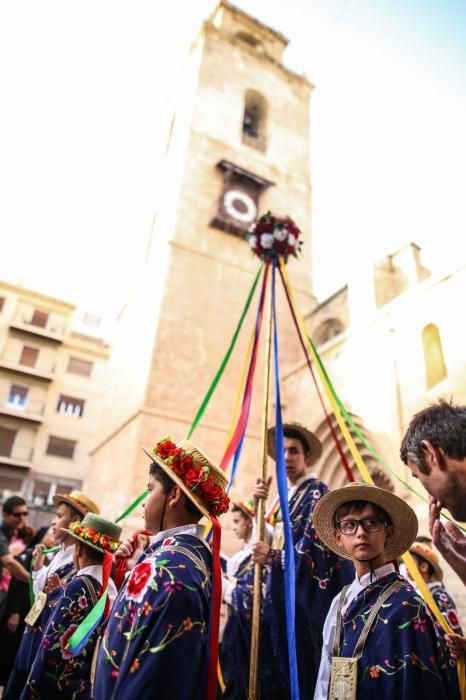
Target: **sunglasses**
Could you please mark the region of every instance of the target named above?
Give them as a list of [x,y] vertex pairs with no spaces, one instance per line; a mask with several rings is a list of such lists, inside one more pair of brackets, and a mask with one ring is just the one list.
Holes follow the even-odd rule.
[[11,515],[15,518],[27,517],[29,515],[29,511],[23,511],[19,512],[15,512]]

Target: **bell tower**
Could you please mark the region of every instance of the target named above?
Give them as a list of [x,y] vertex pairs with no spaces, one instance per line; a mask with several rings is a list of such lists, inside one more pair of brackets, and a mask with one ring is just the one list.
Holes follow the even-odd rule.
[[[270,209],[277,214],[289,214],[302,230],[304,243],[300,260],[289,261],[290,273],[301,308],[306,312],[313,308],[311,269],[311,235],[310,130],[309,107],[312,84],[283,65],[282,59],[287,43],[286,37],[223,0],[205,23],[191,48],[168,132],[164,178],[167,190],[160,194],[160,204],[145,267],[141,272],[139,284],[119,316],[112,354],[107,398],[88,481],[92,494],[106,504],[109,516],[116,516],[142,489],[147,479],[147,460],[139,445],[153,446],[156,440],[169,434],[176,441],[185,437],[202,399],[226,351],[260,262],[251,253],[244,234],[255,218]],[[222,456],[249,337],[240,337],[236,351],[193,439],[217,462]],[[247,494],[260,458],[260,429],[263,369],[258,363],[253,402],[238,490]],[[280,347],[282,370],[301,359],[284,300],[280,299],[281,310]],[[249,329],[253,322],[253,306],[247,319]]]

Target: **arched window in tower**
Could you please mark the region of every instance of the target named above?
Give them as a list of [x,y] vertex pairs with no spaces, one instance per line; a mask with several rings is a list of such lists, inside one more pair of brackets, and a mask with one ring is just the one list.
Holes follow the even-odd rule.
[[429,324],[422,330],[422,337],[424,353],[426,373],[426,384],[428,390],[446,378],[447,374],[443,353],[439,330],[435,324]]
[[344,325],[339,319],[335,318],[330,318],[322,322],[319,326],[314,333],[314,340],[317,345],[320,345],[327,342],[344,331]]
[[245,101],[242,130],[242,138],[243,142],[259,150],[264,151],[266,144],[266,122],[267,104],[265,98],[259,93],[252,90],[247,90],[245,96]]

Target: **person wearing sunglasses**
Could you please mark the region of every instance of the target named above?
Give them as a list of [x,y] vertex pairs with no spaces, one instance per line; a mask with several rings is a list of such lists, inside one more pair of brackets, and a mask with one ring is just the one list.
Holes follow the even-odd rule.
[[[2,576],[4,568],[8,570],[11,574],[20,580],[27,582],[29,579],[29,572],[17,561],[9,550],[9,544],[16,535],[18,531],[25,525],[28,514],[28,509],[25,500],[19,496],[12,496],[4,501],[2,510],[3,520],[0,526],[0,580]],[[6,597],[6,592],[0,591],[0,613]]]

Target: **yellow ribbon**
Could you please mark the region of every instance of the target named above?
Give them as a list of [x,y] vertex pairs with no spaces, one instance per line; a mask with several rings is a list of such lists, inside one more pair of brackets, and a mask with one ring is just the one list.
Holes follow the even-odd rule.
[[[312,359],[317,370],[323,387],[331,406],[332,410],[354,460],[364,481],[374,485],[373,480],[365,464],[349,431],[338,406],[328,385],[316,356],[313,346],[309,342],[304,320],[296,303],[287,272],[286,265],[280,256],[279,263],[293,309],[299,324],[302,336],[308,343]],[[439,623],[447,634],[454,633],[440,611],[432,595],[420,574],[410,553],[406,551],[402,558],[412,578],[427,604]],[[457,663],[460,691],[462,700],[466,700],[466,669],[464,657],[460,657]]]

